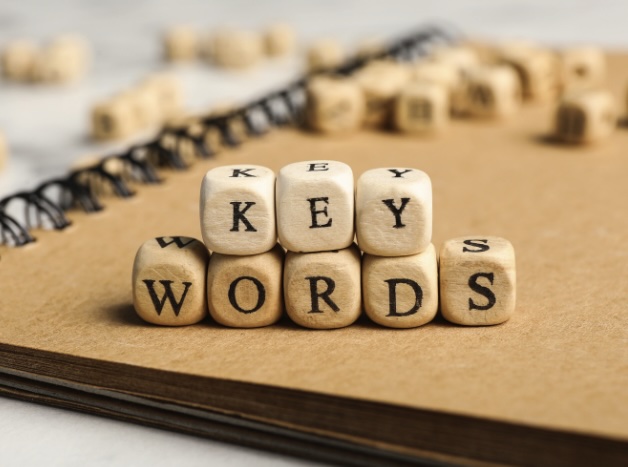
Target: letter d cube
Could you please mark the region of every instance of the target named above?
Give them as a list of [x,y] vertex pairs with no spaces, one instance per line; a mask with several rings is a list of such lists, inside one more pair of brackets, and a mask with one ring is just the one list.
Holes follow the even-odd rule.
[[507,321],[515,310],[516,292],[515,254],[511,243],[500,237],[477,236],[452,239],[445,242],[440,250],[440,288],[441,312],[448,321],[464,325],[492,325]]

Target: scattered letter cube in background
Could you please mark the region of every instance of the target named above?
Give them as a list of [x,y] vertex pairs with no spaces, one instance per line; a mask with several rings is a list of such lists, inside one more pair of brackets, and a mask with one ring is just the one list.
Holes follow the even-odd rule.
[[201,229],[204,241],[208,248],[214,252],[231,255],[253,255],[271,250],[277,242],[277,235],[275,218],[275,175],[273,171],[265,167],[253,165],[233,165],[217,167],[207,172],[202,182],[200,208]]
[[480,64],[479,58],[476,52],[470,47],[462,45],[460,46],[444,46],[438,47],[432,52],[428,58],[429,61],[450,66],[451,66],[457,71],[459,75],[463,75]]
[[121,96],[96,104],[92,109],[92,116],[91,120],[93,137],[99,140],[108,140],[125,138],[134,132],[138,127],[133,107],[130,101]]
[[334,134],[351,132],[360,128],[364,119],[365,106],[363,94],[355,82],[348,79],[336,79],[325,77],[316,77],[309,82],[307,89],[307,106],[308,120],[310,127],[317,131],[328,134]]
[[264,41],[266,54],[271,57],[285,56],[293,52],[296,47],[296,34],[293,28],[286,24],[277,23],[268,27],[264,34]]
[[231,69],[244,69],[251,68],[259,64],[262,58],[264,45],[261,36],[253,32],[228,29],[223,29],[215,33],[210,37],[206,54],[212,63],[220,67]]
[[346,164],[335,161],[306,161],[289,164],[283,167],[278,174],[276,190],[277,228],[280,242],[284,248],[296,252],[311,252],[337,250],[349,247],[354,240],[354,186],[352,169]]
[[442,314],[448,321],[463,325],[492,325],[507,321],[512,315],[515,309],[516,295],[515,253],[512,244],[503,238],[484,236],[451,239],[445,242],[441,248],[439,260],[440,266],[440,305]]
[[180,82],[175,78],[167,74],[159,73],[150,76],[140,83],[139,87],[150,90],[154,95],[159,105],[159,116],[164,121],[170,118],[174,118],[179,117],[183,110],[184,106],[184,99],[183,90]]
[[197,31],[193,28],[189,26],[181,26],[171,27],[165,34],[163,40],[164,56],[167,61],[193,61],[199,57],[199,36]]
[[599,48],[588,46],[576,47],[563,50],[560,55],[561,67],[561,75],[563,91],[573,91],[593,89],[603,86],[606,78],[606,59],[603,52]]
[[432,235],[432,188],[429,176],[420,170],[407,168],[379,168],[366,171],[358,179],[356,193],[356,227],[358,244],[365,253],[382,256],[400,256],[420,253],[430,246]]
[[307,63],[309,71],[316,71],[330,69],[340,65],[345,58],[345,52],[338,42],[330,39],[323,39],[311,44],[307,52]]
[[613,96],[605,91],[587,91],[570,94],[563,98],[556,112],[555,125],[555,134],[558,139],[570,143],[593,143],[605,139],[615,130],[618,117]]
[[438,271],[435,247],[431,243],[426,250],[419,254],[399,257],[384,257],[365,254],[363,259],[362,270],[362,281],[364,305],[365,312],[371,320],[383,326],[395,328],[408,328],[420,326],[433,320],[438,310]]
[[213,319],[222,325],[241,328],[261,327],[273,324],[281,317],[283,310],[283,291],[282,278],[284,250],[277,244],[272,250],[257,255],[247,256],[233,256],[214,253],[208,268],[207,279],[208,309]]
[[26,40],[16,40],[5,45],[2,52],[1,61],[3,75],[6,79],[21,82],[25,82],[30,80],[38,56],[40,52],[38,46],[33,42]]
[[158,237],[147,241],[139,249],[134,260],[132,283],[134,305],[137,313],[143,320],[155,324],[170,326],[180,326],[194,324],[202,320],[207,315],[206,294],[206,273],[209,256],[207,249],[200,241],[187,237]]
[[283,281],[286,312],[294,322],[304,327],[316,329],[330,329],[344,327],[353,323],[359,317],[361,310],[361,295],[360,252],[354,244],[348,248],[336,251],[315,253],[300,253],[288,252],[285,260]]
[[521,85],[516,73],[511,67],[503,66],[486,66],[475,68],[469,72],[466,93],[467,108],[471,116],[493,118],[501,118],[511,116],[521,107],[522,95]]
[[428,82],[414,82],[405,86],[396,98],[394,112],[394,124],[396,129],[404,133],[421,134],[432,134],[443,130],[448,125],[450,111],[448,90],[442,85]]

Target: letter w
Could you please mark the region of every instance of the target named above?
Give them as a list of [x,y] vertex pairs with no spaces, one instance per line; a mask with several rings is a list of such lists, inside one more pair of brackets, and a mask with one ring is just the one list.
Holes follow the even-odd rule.
[[160,315],[167,301],[169,301],[173,309],[176,317],[178,316],[182,307],[190,286],[193,284],[190,282],[182,282],[185,288],[180,300],[178,303],[171,288],[172,280],[159,280],[165,291],[161,299],[158,298],[154,288],[155,280],[142,280],[146,285],[155,309],[158,315]]

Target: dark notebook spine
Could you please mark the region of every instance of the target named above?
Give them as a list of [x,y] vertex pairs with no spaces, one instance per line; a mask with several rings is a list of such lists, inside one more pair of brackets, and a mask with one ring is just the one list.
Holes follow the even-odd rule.
[[[349,75],[374,59],[392,58],[398,61],[413,61],[425,55],[436,45],[455,42],[457,34],[439,27],[429,26],[394,41],[384,51],[365,57],[353,58],[337,68],[305,76],[283,88],[222,115],[206,117],[200,120],[202,131],[190,132],[188,127],[162,129],[155,138],[143,144],[132,146],[122,153],[105,157],[93,165],[71,172],[66,176],[45,181],[33,190],[15,193],[0,200],[0,243],[12,246],[21,246],[37,241],[31,233],[31,229],[42,228],[62,230],[71,224],[65,213],[69,209],[78,207],[88,213],[100,211],[103,207],[91,185],[85,181],[88,176],[108,186],[109,191],[122,198],[134,196],[134,192],[129,185],[129,181],[146,184],[162,183],[157,170],[166,167],[177,170],[185,170],[189,165],[189,161],[184,160],[179,149],[183,143],[192,143],[200,158],[211,158],[219,148],[209,146],[206,134],[210,132],[218,133],[221,146],[238,146],[241,142],[233,130],[233,121],[243,122],[247,137],[256,137],[275,127],[300,124],[303,120],[306,102],[305,89],[308,79],[319,73]],[[23,210],[23,220],[8,214],[16,205]],[[108,169],[113,158],[124,169],[113,171]],[[167,138],[175,143],[167,146],[162,142]]]

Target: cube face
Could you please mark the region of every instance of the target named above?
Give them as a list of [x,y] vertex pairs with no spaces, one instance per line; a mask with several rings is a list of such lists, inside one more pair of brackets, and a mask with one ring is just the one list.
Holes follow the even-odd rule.
[[275,175],[273,171],[265,167],[253,165],[232,165],[218,167],[207,172],[201,185],[200,217],[202,237],[208,248],[215,252],[231,255],[253,255],[269,251],[276,245],[277,233],[275,219]]
[[272,57],[286,55],[294,51],[296,44],[296,35],[294,29],[290,26],[286,24],[274,24],[267,29],[264,36],[266,54]]
[[390,62],[374,62],[356,73],[356,79],[364,94],[366,109],[366,113],[364,121],[365,125],[369,127],[386,127],[392,121],[395,99],[402,89],[411,79],[411,70],[406,67],[396,63]]
[[198,240],[188,237],[158,237],[145,242],[139,249],[134,260],[132,281],[134,305],[137,313],[142,319],[150,323],[168,326],[180,326],[194,324],[203,319],[207,314],[205,277],[209,255],[204,245]]
[[447,90],[443,85],[431,83],[412,83],[404,88],[395,101],[394,118],[395,127],[400,131],[407,133],[416,133],[420,134],[440,132],[447,126],[449,119],[449,99]]
[[449,321],[457,324],[474,326],[499,324],[508,320],[515,310],[516,296],[516,279],[514,250],[509,241],[498,237],[479,236],[453,239],[444,243],[440,252],[440,305],[443,316]]
[[123,98],[118,98],[96,105],[92,110],[92,135],[97,139],[105,140],[123,138],[129,135],[138,128],[135,118],[135,114],[128,100]]
[[346,248],[352,244],[354,237],[354,201],[353,176],[350,166],[336,161],[304,161],[283,166],[278,175],[276,193],[277,229],[280,242],[284,248],[294,252],[312,252],[338,250]]
[[311,45],[307,52],[307,57],[308,69],[311,71],[330,69],[340,65],[344,59],[345,54],[340,44],[335,41],[326,39],[317,42]]
[[476,69],[470,74],[467,85],[466,96],[468,110],[471,115],[479,117],[496,118],[508,117],[513,114],[520,108],[522,97],[521,85],[514,70],[504,66],[496,66],[494,67],[484,67]]
[[193,28],[184,26],[178,26],[167,31],[164,37],[164,54],[167,61],[191,61],[197,58],[198,54],[199,39],[197,33]]
[[333,329],[350,325],[359,317],[361,310],[360,252],[353,244],[352,247],[337,251],[316,253],[298,253],[288,252],[285,261],[283,282],[285,307],[290,318],[299,325],[314,329]]
[[225,255],[214,253],[207,272],[207,292],[209,312],[213,319],[222,325],[241,328],[261,327],[273,324],[281,317],[283,310],[283,296],[282,279],[284,252],[281,246],[277,245],[271,250],[262,254],[244,257]]
[[8,79],[18,81],[25,81],[30,80],[31,74],[39,53],[37,46],[32,42],[24,40],[18,40],[10,43],[5,46],[1,57],[2,71],[4,76]]
[[400,256],[420,253],[430,246],[432,234],[432,189],[430,177],[420,170],[408,168],[382,168],[366,171],[358,180],[356,192],[356,227],[358,243],[365,253],[382,256]]
[[570,143],[593,143],[604,139],[614,132],[616,127],[617,113],[612,95],[602,91],[590,91],[572,95],[563,99],[556,112],[555,127],[555,134],[558,139]]
[[603,84],[606,76],[606,59],[602,51],[597,48],[585,46],[586,47],[575,47],[563,51],[561,55],[561,74],[563,89],[567,91],[575,91],[591,89]]
[[431,243],[428,248],[420,254],[400,257],[384,257],[365,254],[363,259],[362,270],[362,282],[365,312],[371,320],[383,326],[395,328],[410,328],[420,326],[433,320],[438,310],[438,277],[436,253],[434,247]]
[[324,78],[316,78],[308,85],[307,94],[308,105],[307,110],[309,123],[312,128],[323,133],[334,134],[351,132],[361,127],[364,117],[365,106],[363,94],[353,81]]
[[147,90],[153,95],[159,108],[158,112],[162,120],[178,117],[183,109],[183,100],[184,100],[182,88],[180,82],[168,75],[164,74],[156,74],[143,81],[140,85],[140,88]]
[[532,45],[512,45],[514,46],[504,48],[500,54],[500,62],[513,67],[517,74],[521,83],[522,91],[524,98],[537,101],[546,101],[554,98],[558,90],[559,79],[558,74],[558,65],[555,57],[551,52]]

